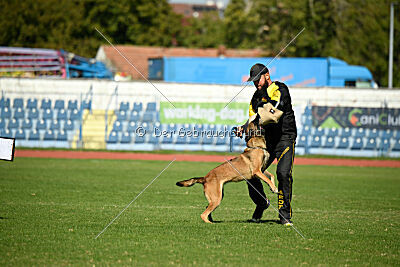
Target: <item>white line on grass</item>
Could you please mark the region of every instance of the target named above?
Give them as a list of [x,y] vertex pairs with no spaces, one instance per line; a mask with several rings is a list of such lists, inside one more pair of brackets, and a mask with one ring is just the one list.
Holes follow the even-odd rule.
[[[303,27],[303,29],[293,38],[292,39],[276,56],[268,62],[264,68],[256,75],[259,75],[266,67],[267,69],[268,65],[272,63],[287,47],[305,30],[305,27]],[[230,101],[226,104],[224,108],[226,108],[241,92],[246,88],[249,83],[249,81],[247,81],[246,80],[245,85]]]
[[151,82],[133,65],[126,57],[126,56],[117,49],[109,40],[101,31],[96,28],[98,27],[94,27],[95,30],[111,45],[133,68],[149,83],[167,100],[174,108],[176,108],[175,106],[162,92]]
[[101,232],[94,238],[97,239],[114,221],[133,203],[150,185],[170,166],[176,159],[177,158],[175,158],[157,175],[138,195],[120,212]]
[[[255,191],[267,202],[269,201],[249,182],[229,161],[225,158],[225,161],[241,176],[248,184],[252,186]],[[295,228],[293,224],[290,224],[297,233],[304,239],[306,239],[305,238],[301,232]],[[270,207],[271,205],[279,214],[283,218],[289,223],[289,221],[283,217],[283,215],[278,211],[280,210],[276,209],[271,203]]]

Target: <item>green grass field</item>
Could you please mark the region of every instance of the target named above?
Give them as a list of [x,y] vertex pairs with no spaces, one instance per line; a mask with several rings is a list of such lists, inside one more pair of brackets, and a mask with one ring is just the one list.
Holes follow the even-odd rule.
[[[225,197],[220,206],[213,214],[214,220],[221,222],[210,225],[202,222],[200,216],[207,204],[200,184],[188,189],[175,186],[176,181],[205,174],[219,163],[204,163],[174,162],[97,240],[93,238],[169,163],[149,161],[82,160],[17,158],[14,162],[0,162],[0,265],[109,265],[113,264],[136,265],[164,265],[168,264],[189,265],[244,265],[283,266],[307,264],[312,265],[385,265],[398,266],[400,262],[400,170],[387,168],[334,167],[320,166],[294,166],[293,219],[295,226],[307,237],[303,240],[294,230],[275,223],[278,214],[270,207],[264,214],[264,223],[256,224],[245,222],[251,217],[254,207],[248,195],[245,182],[226,184]],[[268,189],[267,194],[277,207],[276,196],[271,194]]]

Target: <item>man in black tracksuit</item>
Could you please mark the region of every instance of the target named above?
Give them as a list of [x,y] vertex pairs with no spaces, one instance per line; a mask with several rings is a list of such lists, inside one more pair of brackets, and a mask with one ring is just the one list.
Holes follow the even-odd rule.
[[[292,107],[290,94],[288,88],[284,83],[271,81],[268,69],[262,64],[257,63],[251,68],[249,81],[253,81],[257,89],[252,98],[249,109],[249,115],[251,116],[257,113],[257,108],[268,102],[284,113],[277,124],[269,124],[264,126],[267,149],[270,155],[267,167],[276,159],[278,163],[276,172],[278,183],[278,202],[279,216],[280,220],[283,225],[291,225],[292,209],[291,210],[292,188],[293,179],[292,174],[293,163],[295,152],[295,142],[297,134],[294,112]],[[250,179],[248,186],[249,194],[254,203],[257,205],[251,221],[259,222],[262,216],[264,210],[268,208],[270,204],[269,201],[265,201],[266,197],[260,179]]]

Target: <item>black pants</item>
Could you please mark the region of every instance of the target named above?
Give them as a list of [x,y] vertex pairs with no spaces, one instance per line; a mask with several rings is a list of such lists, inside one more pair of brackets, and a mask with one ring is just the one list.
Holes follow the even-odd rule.
[[[292,172],[294,156],[295,153],[294,148],[295,143],[292,141],[280,141],[277,145],[268,149],[270,156],[269,160],[267,164],[267,169],[276,157],[278,161],[276,173],[278,182],[278,207],[280,215],[279,216],[280,218],[291,219],[292,215],[291,203],[292,193],[292,182],[293,184]],[[258,206],[266,208],[267,204],[264,198],[266,198],[263,188],[263,186],[260,179],[250,179],[248,186],[249,194],[254,203]]]

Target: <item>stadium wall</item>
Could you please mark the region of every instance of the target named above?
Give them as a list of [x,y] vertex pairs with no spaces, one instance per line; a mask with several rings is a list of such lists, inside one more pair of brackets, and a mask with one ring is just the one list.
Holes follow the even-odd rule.
[[[244,86],[166,83],[153,81],[153,85],[146,82],[118,82],[99,80],[81,80],[0,78],[0,88],[3,99],[10,99],[11,116],[0,124],[6,131],[17,111],[13,103],[16,98],[22,99],[25,107],[29,99],[36,99],[40,104],[43,99],[53,100],[54,113],[44,129],[40,130],[40,138],[34,142],[29,140],[30,132],[37,128],[38,122],[45,114],[45,110],[40,110],[41,114],[34,122],[31,129],[16,128],[6,134],[14,137],[20,132],[17,146],[83,148],[97,148],[131,150],[173,149],[180,150],[212,150],[227,151],[229,147],[228,139],[213,142],[209,145],[189,145],[193,140],[189,137],[182,141],[177,137],[165,144],[159,140],[155,141],[151,137],[141,140],[133,134],[125,132],[133,122],[128,113],[131,109],[121,110],[122,103],[143,103],[143,109],[139,111],[137,125],[157,126],[168,128],[170,123],[180,126],[191,123],[213,128],[215,123],[219,127],[237,125],[243,123],[247,116],[247,106],[254,91],[253,85]],[[290,88],[299,132],[299,138],[304,136],[306,140],[298,139],[297,154],[328,154],[356,156],[400,156],[394,149],[398,141],[400,146],[399,130],[400,90],[377,89],[331,88],[327,87],[313,88],[297,88]],[[55,100],[63,100],[68,114],[72,117],[72,110],[67,110],[67,101],[78,101],[83,108],[79,110],[80,119],[72,122],[75,126],[69,131],[66,139],[62,137],[65,122],[61,121],[61,126],[54,126],[59,110],[55,109]],[[378,117],[382,110],[390,115],[393,128],[383,124],[358,126],[356,117],[364,111],[373,122],[373,116]],[[322,127],[336,127],[342,121],[353,123],[350,134],[343,130],[334,137],[334,145],[328,149],[323,147],[328,144],[330,129],[316,129]],[[376,138],[372,131],[375,127],[379,132],[376,143],[367,151],[362,150],[372,138]],[[51,142],[45,142],[47,132],[54,127],[54,138],[50,135]],[[196,115],[198,110],[214,111],[201,118]],[[237,151],[243,149],[244,144],[238,141],[233,144]],[[193,117],[183,117],[178,113],[183,111],[192,113]],[[347,138],[348,143],[344,149],[340,149],[342,144],[342,137]],[[177,106],[176,110],[157,90],[158,90]],[[154,104],[154,110],[148,111],[145,107],[149,104]],[[175,112],[176,117],[166,117],[167,112]],[[83,106],[83,100],[90,101],[90,105]],[[221,117],[214,120],[209,120],[216,114]],[[359,128],[367,129],[362,134],[358,133]],[[230,113],[237,113],[237,116],[229,117]],[[390,135],[384,134],[385,130],[391,131]],[[225,110],[224,105],[232,100]],[[361,136],[361,145],[356,144]],[[358,114],[353,115],[355,107]],[[21,120],[26,119],[28,115],[24,115]],[[2,110],[1,116],[7,113]],[[384,141],[390,144],[385,146]]]

